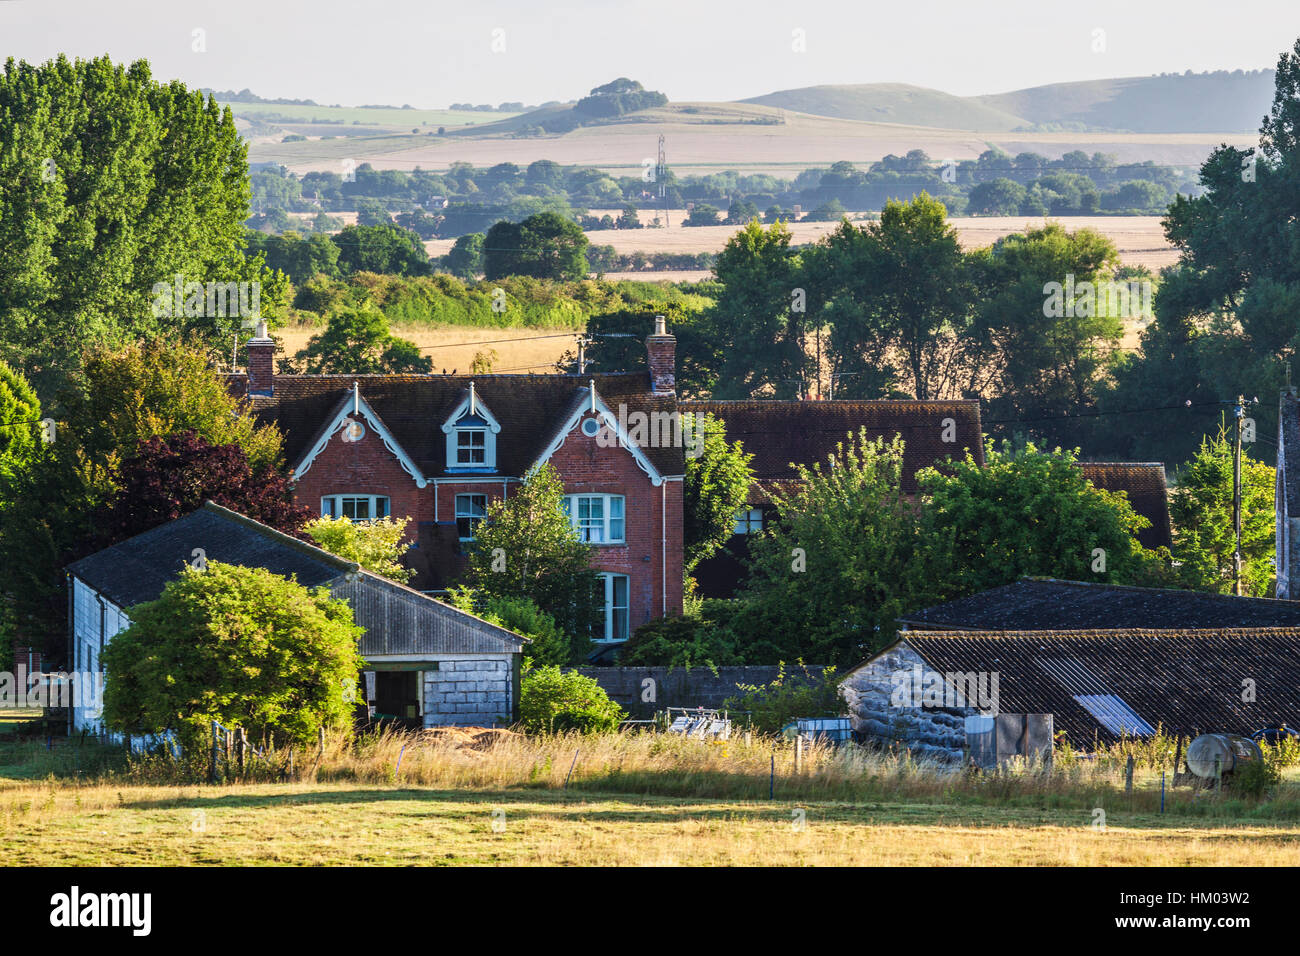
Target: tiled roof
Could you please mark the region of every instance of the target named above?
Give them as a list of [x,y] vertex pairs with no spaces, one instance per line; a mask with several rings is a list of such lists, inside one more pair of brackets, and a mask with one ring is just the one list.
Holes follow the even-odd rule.
[[[934,401],[858,400],[809,401],[744,400],[740,401],[681,401],[682,412],[709,412],[725,421],[728,441],[741,440],[746,450],[754,455],[751,465],[758,482],[794,478],[792,463],[807,466],[824,462],[847,437],[865,428],[869,437],[890,440],[900,434],[905,444],[902,490],[916,491],[915,472],[950,457],[960,460],[968,449],[977,462],[984,464],[979,402],[974,400]],[[953,419],[955,441],[944,442],[945,419]]]
[[1172,531],[1165,471],[1163,463],[1093,462],[1079,462],[1083,474],[1097,487],[1110,492],[1125,492],[1134,510],[1151,522],[1151,527],[1141,530],[1137,537],[1145,548],[1172,547]]
[[311,587],[319,586],[357,568],[355,564],[208,501],[202,508],[111,546],[69,565],[68,571],[122,608],[157,599],[168,582],[175,578],[185,564],[193,562],[195,549],[201,549],[205,560],[265,569],[281,576],[295,576],[300,584]]
[[[496,442],[499,474],[518,477],[543,453],[561,423],[594,378],[597,392],[616,416],[623,405],[628,412],[669,413],[677,411],[675,396],[651,394],[647,372],[604,375],[276,375],[273,396],[252,396],[252,407],[260,420],[275,423],[285,435],[285,460],[291,467],[300,463],[356,381],[363,397],[426,477],[446,474],[445,435],[440,428],[464,396],[472,380],[478,397],[503,427]],[[662,475],[681,475],[684,471],[684,453],[682,447],[650,447],[642,450]]]
[[1300,627],[1300,602],[1213,594],[1181,590],[1134,587],[1096,583],[1026,578],[1014,583],[901,616],[898,622],[913,628],[945,630],[1028,630],[1065,631],[1074,629]]
[[1064,731],[1075,746],[1088,746],[1095,738],[1105,742],[1116,738],[1078,699],[1116,697],[1148,725],[1184,735],[1220,732],[1248,735],[1257,730],[1280,725],[1300,726],[1300,627],[1240,629],[1107,630],[908,633],[902,638],[938,673],[998,673],[998,711],[1008,713],[1053,713],[1055,731]]

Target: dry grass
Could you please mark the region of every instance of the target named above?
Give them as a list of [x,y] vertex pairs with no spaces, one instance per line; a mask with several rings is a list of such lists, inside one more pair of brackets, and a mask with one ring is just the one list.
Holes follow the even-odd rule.
[[[323,755],[297,753],[295,783],[248,782],[217,786],[163,782],[175,769],[160,761],[140,761],[87,780],[0,781],[0,836],[11,864],[586,864],[1181,865],[1294,865],[1300,862],[1300,804],[1294,783],[1285,784],[1271,802],[1183,790],[1168,795],[1166,813],[1159,814],[1158,775],[1140,774],[1134,794],[1124,793],[1119,761],[1099,761],[1052,771],[1025,767],[998,774],[974,775],[862,750],[811,747],[797,773],[790,744],[766,738],[715,743],[652,735],[535,738],[503,731],[453,731],[329,739]],[[767,799],[773,756],[776,764],[775,800]]]
[[[506,371],[548,373],[566,351],[574,350],[578,333],[559,329],[513,327],[501,329],[460,326],[438,327],[422,324],[393,323],[391,331],[396,335],[414,342],[422,348],[436,346],[424,353],[433,357],[435,371],[455,369],[467,374],[477,353],[487,353],[492,360],[494,371]],[[283,354],[291,355],[305,347],[310,337],[320,332],[322,327],[299,325],[277,330],[276,335],[283,340]]]

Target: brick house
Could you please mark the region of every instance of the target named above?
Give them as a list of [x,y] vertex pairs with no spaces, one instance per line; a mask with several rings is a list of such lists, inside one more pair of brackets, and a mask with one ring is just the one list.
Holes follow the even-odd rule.
[[675,339],[661,323],[647,341],[647,371],[592,375],[285,375],[273,373],[275,345],[262,328],[248,346],[248,371],[231,376],[232,389],[249,400],[258,419],[276,425],[285,436],[284,451],[295,481],[297,501],[327,515],[364,519],[387,516],[410,518],[407,563],[417,572],[411,586],[426,593],[441,593],[460,579],[476,527],[491,502],[508,496],[533,466],[549,462],[563,479],[568,513],[581,538],[595,547],[594,567],[605,583],[605,621],[597,640],[618,643],[643,623],[682,611],[683,487],[684,455],[675,388]]

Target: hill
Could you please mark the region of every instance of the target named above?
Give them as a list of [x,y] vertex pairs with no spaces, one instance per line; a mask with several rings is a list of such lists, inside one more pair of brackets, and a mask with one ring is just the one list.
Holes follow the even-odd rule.
[[900,84],[875,84],[810,87],[781,91],[739,101],[822,116],[868,122],[883,122],[948,129],[996,131],[1030,130],[1123,131],[1138,133],[1171,133],[1254,132],[1272,103],[1274,73],[1270,70],[1132,77],[1054,84],[991,95],[961,98],[941,91]]

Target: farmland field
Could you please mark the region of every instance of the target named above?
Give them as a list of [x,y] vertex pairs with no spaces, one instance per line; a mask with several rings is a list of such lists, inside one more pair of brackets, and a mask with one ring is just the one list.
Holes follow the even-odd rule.
[[[487,166],[507,161],[523,166],[542,158],[564,164],[593,166],[623,175],[639,174],[644,160],[656,156],[658,135],[665,134],[669,164],[679,176],[733,169],[791,177],[809,166],[824,166],[841,159],[867,164],[889,154],[902,155],[913,149],[924,149],[935,161],[973,159],[994,145],[1014,154],[1028,150],[1054,157],[1075,149],[1113,154],[1122,162],[1150,160],[1162,164],[1197,165],[1220,143],[1244,147],[1256,145],[1255,134],[1217,133],[1022,132],[962,130],[822,117],[752,104],[678,103],[632,114],[618,122],[579,128],[563,135],[520,136],[518,118],[487,128],[503,114],[478,113],[480,130],[462,126],[439,138],[408,132],[420,123],[397,120],[408,128],[402,134],[320,142],[254,143],[249,160],[281,162],[298,175],[316,169],[335,170],[342,157],[368,162],[378,169],[444,169],[457,160]],[[421,111],[394,111],[415,118]]]

